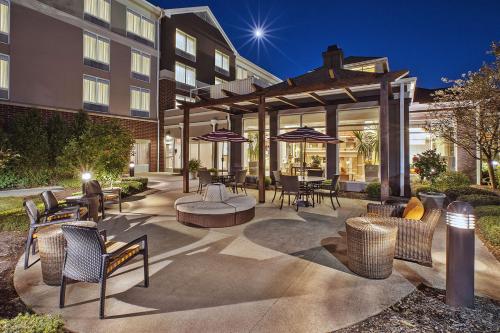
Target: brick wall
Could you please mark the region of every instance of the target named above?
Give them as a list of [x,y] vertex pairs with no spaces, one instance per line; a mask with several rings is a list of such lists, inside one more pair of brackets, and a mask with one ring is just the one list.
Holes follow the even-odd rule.
[[[157,171],[157,123],[155,122],[137,119],[120,118],[111,116],[104,116],[89,114],[90,120],[94,122],[108,122],[116,119],[120,124],[122,126],[132,133],[134,139],[141,139],[150,140],[150,161],[149,165],[152,172]],[[77,112],[71,111],[64,111],[41,109],[37,108],[5,104],[0,104],[0,123],[5,123],[11,121],[18,113],[28,112],[39,113],[43,120],[46,121],[56,113],[60,115],[62,119],[68,122],[73,121]],[[162,162],[163,149],[160,149],[160,162]],[[162,163],[160,163],[160,170],[162,170]]]

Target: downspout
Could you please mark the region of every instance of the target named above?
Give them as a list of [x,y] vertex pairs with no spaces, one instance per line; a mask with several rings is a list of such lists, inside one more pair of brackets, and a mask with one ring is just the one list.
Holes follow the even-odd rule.
[[400,106],[400,126],[399,130],[400,134],[400,196],[402,197],[406,194],[404,193],[405,187],[405,131],[406,129],[404,128],[405,124],[404,100],[405,94],[405,84],[401,82],[400,87],[400,91],[399,95],[400,103],[399,108]]
[[157,172],[160,172],[160,151],[163,147],[162,140],[160,137],[160,114],[159,99],[160,93],[159,89],[160,71],[160,58],[161,54],[160,45],[160,30],[161,20],[164,15],[164,11],[162,9],[160,15],[157,21],[158,22],[157,27],[157,35],[156,33],[158,46],[157,44],[158,51],[157,56],[156,85],[156,89],[157,97],[156,95],[157,117]]

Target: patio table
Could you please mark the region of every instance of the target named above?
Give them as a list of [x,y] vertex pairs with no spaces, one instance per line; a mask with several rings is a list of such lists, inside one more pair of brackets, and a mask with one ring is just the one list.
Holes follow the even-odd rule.
[[234,175],[229,173],[225,174],[220,174],[212,176],[212,180],[213,179],[216,181],[214,182],[225,184],[231,181],[234,177]]
[[[313,186],[316,184],[321,183],[327,179],[325,177],[311,176],[298,176],[298,179],[300,183],[306,186]],[[307,207],[312,206],[312,203],[308,200],[297,200],[297,205]]]
[[98,214],[99,206],[99,199],[97,195],[74,195],[65,198],[65,201],[70,204],[83,205],[87,206],[89,217],[91,217],[94,222],[98,222],[99,218],[99,212]]

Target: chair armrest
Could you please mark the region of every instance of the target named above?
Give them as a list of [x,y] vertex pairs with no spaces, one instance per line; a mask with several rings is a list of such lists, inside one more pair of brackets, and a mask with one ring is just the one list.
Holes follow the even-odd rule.
[[100,231],[99,232],[99,233],[103,239],[105,243],[107,240],[107,232],[106,230],[102,230]]
[[40,223],[32,224],[31,223],[30,228],[35,229],[40,228],[38,227],[43,227],[53,225],[64,223],[68,222],[64,220],[62,221],[58,221],[50,222]]
[[147,235],[144,235],[126,244],[113,252],[102,255],[111,258],[121,255],[123,253],[129,248],[133,245],[140,244],[142,249],[146,249],[147,247]]
[[369,203],[368,205],[367,203],[367,213],[377,214],[381,217],[399,217],[400,207],[394,205],[390,205],[378,204]]

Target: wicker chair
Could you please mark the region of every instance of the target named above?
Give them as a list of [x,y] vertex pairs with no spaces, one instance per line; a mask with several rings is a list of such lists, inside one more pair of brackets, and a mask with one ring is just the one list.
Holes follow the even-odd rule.
[[229,183],[228,186],[232,188],[233,192],[234,193],[238,194],[238,187],[243,191],[245,192],[245,195],[247,195],[246,188],[246,179],[247,171],[246,169],[244,170],[240,170],[236,172],[234,179],[234,181]]
[[44,215],[46,216],[46,220],[49,222],[57,220],[74,221],[81,220],[88,215],[88,208],[77,205],[72,206],[64,204],[59,203],[52,191],[46,191],[41,193],[41,198],[44,204],[45,210]]
[[63,225],[62,229],[67,243],[62,274],[60,294],[60,308],[63,308],[65,304],[65,291],[68,278],[77,281],[100,284],[100,301],[99,318],[104,319],[105,295],[107,278],[116,270],[136,256],[140,254],[143,256],[144,273],[144,285],[147,289],[149,285],[148,260],[148,250],[147,235],[144,235],[128,243],[110,241],[106,243],[97,228],[74,225]]
[[199,180],[199,184],[197,192],[201,194],[203,190],[203,188],[212,183],[212,177],[210,171],[206,170],[199,170],[198,173]]
[[414,220],[406,219],[401,217],[404,209],[403,205],[391,205],[371,204],[367,204],[367,212],[366,216],[384,217],[389,222],[395,223],[398,227],[398,235],[396,245],[396,250],[395,257],[399,259],[415,262],[427,266],[432,267],[432,257],[431,253],[432,247],[432,242],[435,229],[440,219],[441,213],[441,209],[433,209],[426,211],[421,220]]
[[341,175],[334,175],[331,181],[331,183],[327,184],[320,184],[319,187],[314,190],[314,192],[317,196],[317,201],[320,202],[320,199],[326,196],[330,198],[331,204],[334,210],[336,210],[336,208],[333,201],[333,197],[335,197],[339,207],[341,206],[338,197],[338,183],[340,176]]
[[23,204],[25,210],[28,216],[30,222],[28,234],[27,239],[25,246],[24,269],[27,269],[29,266],[29,259],[30,251],[34,256],[36,249],[37,229],[47,226],[64,223],[70,221],[70,220],[66,218],[62,219],[54,219],[47,222],[47,219],[55,215],[43,213],[42,215],[39,211],[35,203],[31,200],[25,200]]
[[273,171],[272,172],[272,176],[274,179],[274,186],[275,190],[272,202],[274,202],[278,190],[282,190],[281,177],[281,171],[277,170]]
[[97,195],[99,198],[99,209],[102,215],[102,219],[106,218],[105,217],[105,204],[110,203],[119,204],[119,212],[123,211],[122,210],[121,197],[121,189],[117,188],[118,189],[102,189],[98,181],[96,180],[92,180],[84,183],[84,194],[87,196]]

